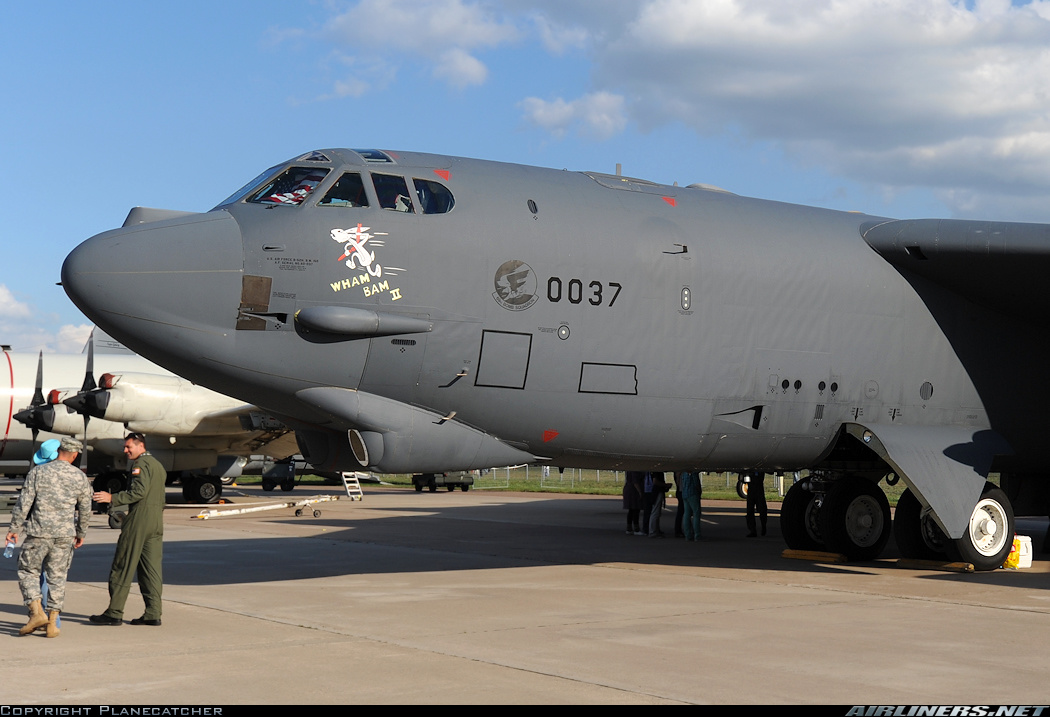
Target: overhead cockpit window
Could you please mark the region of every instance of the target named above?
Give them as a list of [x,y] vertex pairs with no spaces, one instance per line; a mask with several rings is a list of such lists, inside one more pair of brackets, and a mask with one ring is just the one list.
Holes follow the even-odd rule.
[[396,175],[371,174],[381,208],[410,213],[413,211],[409,192],[405,178]]
[[454,197],[448,188],[437,182],[415,178],[413,182],[415,186],[417,198],[423,214],[437,214],[450,212],[454,205]]
[[367,163],[393,163],[393,160],[385,153],[379,150],[371,149],[355,149],[353,151],[360,155]]
[[330,159],[323,153],[319,151],[312,151],[295,160],[298,161],[307,161],[330,162]]
[[361,175],[357,173],[347,173],[343,174],[318,204],[318,206],[359,207],[368,207],[369,205]]
[[266,184],[251,197],[248,202],[273,205],[299,205],[316,187],[323,180],[330,170],[326,168],[312,167],[292,167]]
[[250,193],[254,191],[276,172],[281,165],[275,165],[259,175],[236,192],[221,202],[216,208],[235,203]]

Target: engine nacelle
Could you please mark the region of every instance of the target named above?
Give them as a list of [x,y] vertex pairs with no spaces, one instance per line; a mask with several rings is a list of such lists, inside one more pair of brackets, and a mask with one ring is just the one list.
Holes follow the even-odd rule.
[[101,377],[99,390],[87,394],[86,404],[89,414],[147,433],[175,435],[202,431],[196,430],[205,416],[240,406],[240,402],[175,376],[160,374],[127,372],[118,374],[107,373]]

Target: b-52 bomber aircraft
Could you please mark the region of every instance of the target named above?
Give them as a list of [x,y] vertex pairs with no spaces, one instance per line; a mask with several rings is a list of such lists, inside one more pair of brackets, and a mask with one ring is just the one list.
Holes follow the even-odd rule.
[[[206,213],[133,208],[123,227],[88,239],[66,258],[61,276],[67,293],[86,315],[134,350],[188,379],[265,408],[293,428],[304,457],[318,469],[435,472],[531,462],[567,467],[768,472],[810,470],[784,497],[782,531],[793,548],[824,547],[860,560],[878,557],[891,534],[891,513],[879,480],[905,480],[893,530],[904,556],[964,558],[983,570],[999,566],[1013,543],[1014,512],[1045,512],[1048,493],[1044,411],[1050,400],[1050,383],[1043,382],[1049,300],[1041,285],[1050,252],[1050,225],[944,220],[898,220],[746,198],[706,185],[668,186],[616,175],[562,171],[412,152],[324,149],[276,165]],[[1001,488],[987,482],[989,471],[1001,473]]]

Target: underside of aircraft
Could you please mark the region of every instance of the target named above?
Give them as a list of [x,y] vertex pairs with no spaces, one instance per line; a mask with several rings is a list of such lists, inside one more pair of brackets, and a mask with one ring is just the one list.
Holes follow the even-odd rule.
[[1047,350],[1045,296],[1038,288],[1050,248],[1050,225],[945,220],[897,220],[746,198],[706,185],[668,186],[621,176],[554,170],[414,152],[325,148],[274,166],[205,214],[134,208],[121,228],[91,238],[72,252],[63,266],[63,286],[84,313],[129,347],[188,379],[259,406],[295,430],[303,457],[319,469],[428,473],[522,463],[639,470],[811,471],[784,497],[783,532],[791,547],[824,547],[860,560],[878,557],[890,536],[891,514],[880,480],[903,480],[908,487],[893,520],[898,546],[907,557],[956,557],[988,570],[999,566],[1012,545],[1015,512],[1044,515],[1049,509],[1041,415],[1050,387],[1038,380]]

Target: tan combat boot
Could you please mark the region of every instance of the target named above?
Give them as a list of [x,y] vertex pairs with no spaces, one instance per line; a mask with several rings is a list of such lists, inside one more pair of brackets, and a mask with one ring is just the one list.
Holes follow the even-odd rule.
[[19,632],[20,635],[27,635],[44,626],[48,623],[48,619],[41,607],[41,601],[38,599],[31,602],[28,608],[29,619],[26,625],[21,628]]
[[49,613],[49,619],[46,628],[46,637],[50,638],[57,637],[60,632],[57,623],[59,615],[59,610],[51,610]]

